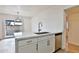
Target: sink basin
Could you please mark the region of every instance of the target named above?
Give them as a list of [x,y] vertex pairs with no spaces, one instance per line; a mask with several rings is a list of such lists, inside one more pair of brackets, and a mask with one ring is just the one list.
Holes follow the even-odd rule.
[[36,32],[38,33],[34,33],[37,34],[46,34],[50,32]]

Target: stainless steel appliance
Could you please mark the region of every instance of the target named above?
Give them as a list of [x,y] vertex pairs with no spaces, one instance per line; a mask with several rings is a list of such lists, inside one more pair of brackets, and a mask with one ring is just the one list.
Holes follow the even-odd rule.
[[55,52],[56,52],[61,49],[62,43],[62,33],[56,33],[55,36]]

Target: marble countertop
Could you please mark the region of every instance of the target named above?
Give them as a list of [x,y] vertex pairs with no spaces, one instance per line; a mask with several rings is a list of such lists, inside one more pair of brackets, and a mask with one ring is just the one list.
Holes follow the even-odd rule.
[[[49,33],[51,32],[44,34],[35,34],[32,32],[28,32],[26,33],[18,33],[20,34],[11,38],[14,38],[18,40],[25,38],[33,38],[43,36],[55,34],[59,33],[63,33],[61,32],[54,33],[56,32],[52,33]],[[8,38],[4,38],[6,39],[10,39],[9,36]]]
[[28,33],[23,33],[22,35],[18,36],[15,37],[15,39],[19,40],[23,38],[31,38],[43,36],[50,35],[54,34],[55,33],[50,33],[44,34],[40,34]]

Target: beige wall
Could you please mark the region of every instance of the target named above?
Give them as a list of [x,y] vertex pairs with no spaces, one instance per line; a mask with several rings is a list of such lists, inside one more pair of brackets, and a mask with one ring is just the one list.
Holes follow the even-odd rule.
[[54,8],[50,7],[50,8],[44,10],[39,12],[39,13],[32,18],[32,30],[33,32],[37,32],[38,30],[38,22],[42,22],[43,24],[42,31],[46,31],[54,33],[57,32],[63,32],[63,13],[64,15],[63,10],[64,12],[63,8],[59,7],[61,8],[56,7],[58,8]]
[[31,19],[33,18],[29,17],[24,17],[23,20],[23,25],[24,23],[23,29],[25,33],[30,32],[32,32],[32,26]]

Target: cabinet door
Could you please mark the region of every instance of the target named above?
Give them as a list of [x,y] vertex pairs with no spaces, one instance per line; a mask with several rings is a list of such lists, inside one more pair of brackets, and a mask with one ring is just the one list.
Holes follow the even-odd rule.
[[51,35],[50,37],[49,35],[49,47],[48,45],[50,52],[54,52],[55,50],[55,36]]
[[30,44],[28,45],[24,45],[26,46],[19,47],[18,52],[21,53],[36,53],[37,51],[37,44]]
[[45,40],[39,41],[38,44],[38,52],[41,53],[48,53],[49,51],[49,47],[48,49],[47,42],[48,40],[47,39]]

